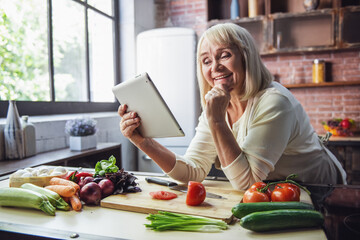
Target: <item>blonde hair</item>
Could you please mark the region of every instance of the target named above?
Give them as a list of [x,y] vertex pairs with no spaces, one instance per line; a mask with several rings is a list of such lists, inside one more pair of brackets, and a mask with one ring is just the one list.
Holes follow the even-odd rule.
[[200,57],[200,52],[204,39],[216,44],[237,47],[242,54],[244,67],[246,72],[245,75],[244,94],[241,96],[242,100],[246,100],[255,96],[260,91],[268,87],[272,81],[273,77],[267,68],[266,68],[261,59],[253,38],[247,30],[233,23],[224,23],[215,25],[205,31],[199,40],[197,48],[197,75],[200,92],[201,103],[203,110],[205,106],[205,94],[212,88],[205,79],[202,72],[202,65]]

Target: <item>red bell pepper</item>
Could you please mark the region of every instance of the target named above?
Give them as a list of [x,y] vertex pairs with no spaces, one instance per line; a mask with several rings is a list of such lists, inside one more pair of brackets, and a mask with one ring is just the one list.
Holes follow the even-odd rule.
[[94,174],[86,172],[80,172],[78,173],[74,176],[78,179],[80,179],[82,177],[89,177],[87,176],[92,177],[93,177]]

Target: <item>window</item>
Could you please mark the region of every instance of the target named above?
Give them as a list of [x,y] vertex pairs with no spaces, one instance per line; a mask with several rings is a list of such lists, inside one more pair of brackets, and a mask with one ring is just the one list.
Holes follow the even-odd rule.
[[17,100],[17,106],[21,115],[39,115],[107,111],[115,111],[118,105],[111,91],[111,87],[119,81],[119,21],[118,0],[0,0],[0,117],[6,117],[8,100]]

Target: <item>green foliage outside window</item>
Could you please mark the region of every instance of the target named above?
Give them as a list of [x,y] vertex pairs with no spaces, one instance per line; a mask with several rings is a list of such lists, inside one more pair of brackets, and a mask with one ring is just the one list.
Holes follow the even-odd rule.
[[34,10],[39,10],[34,6],[30,6],[26,8],[22,7],[22,1],[17,1],[16,7],[19,12],[18,22],[12,21],[1,6],[3,1],[0,0],[0,100],[8,100],[10,99],[28,101],[49,101],[49,85],[47,52],[46,31],[44,36],[43,28],[40,27],[40,23],[38,18],[34,18]]
[[[115,51],[113,25],[115,21],[114,17],[101,14],[93,10],[94,6],[106,9],[111,13],[111,1],[97,1],[81,2],[73,0],[51,1],[52,5],[50,13],[47,0],[0,0],[0,103],[9,100],[36,102],[44,101],[49,102],[102,102],[113,103],[114,99],[110,90],[114,83],[115,73],[113,68],[119,64],[114,64],[115,59],[114,55],[120,51]],[[48,18],[51,19],[52,31],[50,37]],[[53,76],[48,72],[51,66]],[[49,54],[49,49],[52,49],[52,55]]]

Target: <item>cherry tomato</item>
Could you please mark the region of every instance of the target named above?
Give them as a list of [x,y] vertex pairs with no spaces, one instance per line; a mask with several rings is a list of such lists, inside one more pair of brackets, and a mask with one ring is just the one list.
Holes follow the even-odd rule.
[[153,197],[151,198],[162,200],[169,200],[173,199],[177,197],[177,194],[171,192],[165,191],[155,191],[157,192],[152,192],[148,193]]
[[270,200],[270,199],[266,193],[263,193],[253,189],[247,189],[249,190],[245,191],[243,198],[243,202],[245,203],[256,202],[269,202]]
[[296,201],[300,201],[300,196],[298,192],[292,187],[285,186],[281,188],[276,188],[272,191],[271,200],[271,201],[276,202]]
[[188,189],[186,199],[186,204],[191,206],[195,206],[199,205],[205,200],[206,196],[206,191],[204,185],[199,182],[189,181],[188,185]]
[[301,192],[299,187],[294,184],[290,183],[278,183],[277,185],[276,183],[275,189],[287,187],[291,187],[295,189],[299,195],[299,197]]
[[[255,190],[259,190],[267,185],[266,183],[262,182],[256,182],[248,189]],[[271,189],[270,191],[269,187],[265,193],[269,198],[270,200],[271,196]]]

